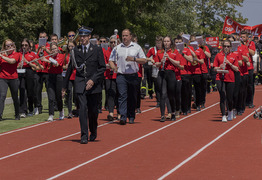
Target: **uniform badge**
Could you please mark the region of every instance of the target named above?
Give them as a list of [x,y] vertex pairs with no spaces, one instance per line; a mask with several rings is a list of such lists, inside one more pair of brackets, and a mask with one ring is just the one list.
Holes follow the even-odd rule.
[[78,50],[81,51],[80,47]]
[[90,50],[91,51],[94,49],[91,47]]

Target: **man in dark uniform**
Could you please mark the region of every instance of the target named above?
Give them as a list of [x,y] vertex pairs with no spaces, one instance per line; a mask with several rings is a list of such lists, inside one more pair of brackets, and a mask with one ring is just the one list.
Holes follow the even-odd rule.
[[106,68],[102,48],[92,44],[90,41],[92,29],[84,27],[79,28],[79,33],[81,45],[74,48],[71,53],[70,61],[66,75],[66,77],[64,78],[62,94],[64,95],[67,88],[69,79],[74,68],[76,68],[76,75],[74,83],[75,91],[79,104],[79,118],[81,130],[81,144],[88,144],[88,123],[87,118],[89,121],[90,137],[90,141],[94,141],[97,136],[97,132],[98,104],[98,100],[99,94],[102,90],[101,82],[103,78]]

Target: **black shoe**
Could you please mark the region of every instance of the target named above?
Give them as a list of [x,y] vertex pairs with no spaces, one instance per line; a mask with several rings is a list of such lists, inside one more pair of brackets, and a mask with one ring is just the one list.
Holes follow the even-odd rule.
[[157,102],[156,108],[157,106],[157,108],[160,107],[160,102]]
[[141,95],[141,99],[145,99],[145,95]]
[[242,114],[239,110],[236,115],[241,116]]
[[134,118],[130,118],[129,120],[129,124],[134,124]]
[[204,109],[205,107],[204,103],[203,105],[202,103],[201,108]]
[[15,116],[15,120],[20,120],[20,116],[18,115],[19,116]]
[[90,136],[90,141],[94,141],[96,139],[97,135],[97,133],[91,133]]
[[73,114],[71,113],[69,113],[67,118],[69,119],[73,118]]
[[197,106],[196,109],[196,111],[201,111],[200,106]]
[[151,95],[150,94],[149,99],[153,99],[153,96]]
[[126,125],[126,120],[120,119],[120,125]]
[[3,121],[3,119],[1,115],[0,117],[0,121]]
[[171,121],[175,121],[176,119],[175,114],[172,114],[171,119]]
[[88,142],[87,136],[85,135],[84,134],[81,138],[81,142],[79,143],[83,144],[87,144]]
[[141,109],[139,108],[138,107],[136,111],[138,111],[135,113],[139,113],[137,114],[141,113]]
[[113,121],[114,119],[114,117],[110,115],[108,115],[107,118],[108,121]]
[[39,114],[42,114],[42,107],[38,107]]
[[252,108],[254,108],[254,106],[255,105],[251,104],[247,107]]
[[162,116],[160,120],[160,122],[165,122],[165,116]]
[[188,114],[192,113],[191,112],[191,109],[187,111]]
[[102,113],[102,109],[98,109],[98,113]]

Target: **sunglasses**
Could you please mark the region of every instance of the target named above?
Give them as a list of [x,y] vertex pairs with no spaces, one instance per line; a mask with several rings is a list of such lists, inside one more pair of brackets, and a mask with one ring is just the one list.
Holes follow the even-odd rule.
[[74,37],[76,35],[68,35],[68,37]]
[[110,45],[111,44],[115,43],[114,44],[117,42],[113,41],[110,41]]
[[27,44],[23,44],[21,45],[27,47],[29,45]]
[[6,44],[5,47],[12,47],[14,45],[12,44]]
[[102,41],[100,40],[101,43],[106,43],[106,41]]
[[230,48],[232,46],[223,45],[224,48]]

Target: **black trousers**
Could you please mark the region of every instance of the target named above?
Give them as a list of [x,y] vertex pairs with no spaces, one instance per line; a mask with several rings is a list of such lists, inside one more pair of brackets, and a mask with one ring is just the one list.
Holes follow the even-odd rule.
[[89,128],[91,133],[95,133],[97,132],[97,128],[98,122],[97,124],[98,114],[98,109],[97,109],[99,101],[98,96],[99,93],[93,94],[87,94],[86,91],[83,93],[77,93],[77,97],[79,101],[79,119],[81,131],[81,137],[88,139],[88,126]]
[[36,86],[36,93],[35,97],[37,106],[40,110],[41,112],[42,110],[42,92],[44,83],[45,83],[46,91],[48,88],[48,77],[49,75],[50,74],[46,73],[39,72],[35,74]]
[[233,109],[236,109],[238,102],[239,104],[239,99],[240,95],[239,92],[240,94],[241,82],[241,76],[239,71],[235,72],[234,71],[235,79],[234,93],[233,98]]
[[34,78],[35,72],[30,68],[31,69],[27,68],[25,73],[20,73],[19,76],[19,91],[20,109],[20,113],[29,113],[27,112],[29,109],[29,112],[33,112],[34,105],[35,101],[34,102],[35,90],[34,91],[35,83]]
[[181,109],[181,92],[182,84],[182,80],[177,80],[176,85],[175,97],[176,103],[176,111],[180,111]]
[[19,103],[18,94],[19,80],[17,79],[1,79],[0,77],[0,117],[4,116],[3,115],[4,108],[6,96],[7,94],[8,87],[10,88],[11,94],[13,100],[15,112],[15,116],[19,116]]
[[182,82],[181,91],[181,110],[183,113],[187,113],[190,109],[191,111],[191,104],[192,88],[192,76],[189,74],[184,74],[186,75],[181,75]]
[[253,105],[254,91],[255,90],[254,83],[254,77],[253,79],[254,70],[252,69],[253,70],[248,70],[249,74],[248,75],[248,82],[247,93],[246,104],[249,105]]
[[201,93],[200,99],[201,97],[200,101],[200,105],[204,105],[206,101],[207,86],[207,82],[208,74],[206,73],[202,73],[201,78],[201,85],[200,89]]
[[236,105],[236,109],[238,112],[243,111],[243,112],[245,111],[246,103],[247,90],[248,82],[248,75],[243,75],[242,77],[241,75],[240,81],[239,94],[238,101]]
[[152,95],[154,91],[153,90],[153,85],[152,70],[152,66],[147,66],[149,67],[145,67],[144,70],[144,79],[142,80],[141,95],[144,95],[145,97],[146,93],[146,83],[147,81],[148,89],[148,94],[151,95]]
[[55,102],[57,102],[57,105],[58,111],[62,111],[63,108],[62,93],[63,78],[61,74],[49,74],[48,83],[48,92],[47,90],[48,96],[49,114],[50,115],[54,115],[54,110]]
[[72,108],[73,102],[77,108],[78,106],[78,102],[75,91],[74,84],[74,80],[69,80],[67,92],[68,100],[67,104],[68,106],[68,112],[69,114],[72,113]]
[[222,115],[222,116],[226,115],[225,107],[227,102],[228,107],[228,111],[232,111],[233,109],[233,102],[234,86],[234,82],[228,82],[220,81],[216,81],[217,86],[220,96],[220,108]]
[[203,75],[199,74],[193,74],[192,77],[192,79],[195,91],[195,99],[196,105],[197,107],[201,105],[201,95],[202,97],[201,90],[201,76]]
[[138,82],[137,87],[138,85],[137,90],[137,101],[136,108],[140,108],[141,104],[141,98],[142,92],[140,91],[141,87],[142,77],[138,77]]
[[176,79],[175,72],[171,70],[166,70],[164,71],[160,71],[158,77],[158,83],[160,91],[160,106],[161,116],[163,116],[165,115],[165,111],[166,97],[169,100],[171,108],[171,112],[174,113],[176,109],[175,93],[176,89]]
[[157,78],[152,78],[154,86],[154,90],[156,95],[156,101],[160,103],[160,91],[158,83]]
[[105,82],[105,88],[107,96],[107,102],[109,113],[113,113],[114,111],[114,109],[115,105],[118,109],[118,92],[117,88],[116,79],[106,79]]

